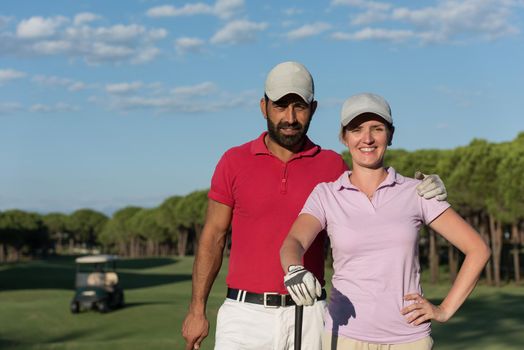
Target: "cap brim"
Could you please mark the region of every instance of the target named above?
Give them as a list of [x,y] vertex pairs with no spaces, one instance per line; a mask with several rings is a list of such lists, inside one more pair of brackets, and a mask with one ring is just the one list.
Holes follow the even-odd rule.
[[305,102],[309,104],[313,101],[313,96],[310,92],[302,90],[296,89],[281,89],[283,90],[279,90],[267,91],[265,92],[269,99],[273,101],[277,101],[289,94],[295,94],[301,97]]
[[385,115],[380,111],[375,111],[368,108],[358,111],[357,111],[348,116],[347,116],[341,121],[342,126],[347,126],[352,121],[360,115],[370,113],[368,114],[373,114],[381,118],[385,121],[390,124],[392,124],[392,119],[389,115]]

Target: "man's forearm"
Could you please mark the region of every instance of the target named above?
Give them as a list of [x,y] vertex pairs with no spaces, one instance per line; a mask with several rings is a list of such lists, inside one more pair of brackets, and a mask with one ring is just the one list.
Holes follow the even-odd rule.
[[203,232],[193,267],[192,288],[192,298],[190,307],[190,311],[198,313],[204,313],[205,311],[207,300],[211,289],[222,263],[223,257],[223,250],[225,243],[225,233],[218,238],[213,239],[211,235],[207,235]]

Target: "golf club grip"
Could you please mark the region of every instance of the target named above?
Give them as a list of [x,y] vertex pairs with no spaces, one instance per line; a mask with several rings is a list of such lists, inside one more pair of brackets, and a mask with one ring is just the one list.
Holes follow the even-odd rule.
[[294,345],[294,349],[296,350],[300,350],[301,348],[302,329],[303,313],[303,305],[296,305],[295,308],[295,324]]

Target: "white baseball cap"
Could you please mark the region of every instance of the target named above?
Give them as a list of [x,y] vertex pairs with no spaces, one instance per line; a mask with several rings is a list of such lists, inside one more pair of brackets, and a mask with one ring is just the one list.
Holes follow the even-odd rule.
[[312,76],[305,66],[297,62],[289,61],[277,65],[268,73],[265,83],[265,93],[271,101],[277,101],[286,95],[292,93],[299,95],[305,102],[310,103],[314,100],[314,84]]
[[383,118],[387,122],[392,125],[393,121],[391,114],[391,109],[388,103],[385,99],[378,95],[370,93],[362,93],[349,97],[343,104],[341,112],[341,123],[343,127],[349,124],[353,119],[362,114],[367,113],[373,113]]

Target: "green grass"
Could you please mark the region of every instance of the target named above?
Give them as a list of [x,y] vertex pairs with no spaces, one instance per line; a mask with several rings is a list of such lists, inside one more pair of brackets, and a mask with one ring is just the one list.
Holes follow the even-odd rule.
[[[123,309],[103,315],[93,311],[72,315],[69,311],[69,303],[73,295],[74,271],[73,257],[57,257],[50,260],[0,265],[0,349],[176,349],[183,349],[184,343],[180,333],[181,323],[184,318],[190,296],[192,258],[169,258],[126,260],[120,263],[120,278],[124,287],[127,306]],[[488,350],[503,349],[524,349],[524,287],[507,285],[501,288],[479,286],[463,307],[451,321],[443,325],[437,324],[432,327],[437,349],[484,349]],[[204,341],[203,349],[212,349],[217,310],[225,296],[226,260],[209,299],[208,316],[211,322],[210,336]],[[432,286],[425,284],[426,295],[436,302],[446,294],[447,285]]]

